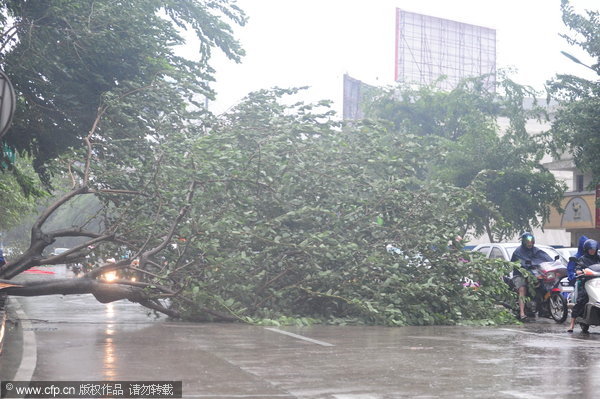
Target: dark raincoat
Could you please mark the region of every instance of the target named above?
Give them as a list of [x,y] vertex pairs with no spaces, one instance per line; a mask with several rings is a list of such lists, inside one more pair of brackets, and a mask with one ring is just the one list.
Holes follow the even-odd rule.
[[[589,302],[589,297],[585,288],[585,279],[580,284],[576,286],[577,292],[577,299],[575,304],[572,309],[571,314],[571,318],[576,318],[584,315],[585,309],[585,305]],[[590,266],[594,264],[600,263],[600,257],[597,253],[594,255],[589,255],[588,253],[584,253],[581,257],[578,257],[578,263],[580,268],[584,268]]]
[[[546,252],[534,246],[532,248],[528,248],[524,245],[520,245],[513,253],[511,258],[511,262],[521,261],[521,267],[528,268],[526,265],[527,261],[531,262],[531,265],[538,265],[543,262],[551,262],[554,260]],[[522,276],[521,272],[516,267],[513,271],[513,276]]]
[[[574,283],[576,276],[576,272],[577,262],[569,260],[567,267],[568,279],[570,283]],[[574,257],[578,259],[582,256],[584,255],[583,247],[584,243],[588,240],[588,237],[582,235],[579,240],[578,243],[578,250]]]

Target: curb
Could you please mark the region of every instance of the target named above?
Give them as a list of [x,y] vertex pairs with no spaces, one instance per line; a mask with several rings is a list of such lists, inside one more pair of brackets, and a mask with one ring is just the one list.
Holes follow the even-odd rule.
[[14,305],[17,316],[21,323],[23,332],[23,349],[21,361],[14,378],[15,381],[31,381],[37,362],[37,343],[32,325],[26,314],[17,299],[10,302]]
[[0,355],[2,355],[2,352],[3,348],[6,329],[6,309],[5,309],[7,301],[7,295],[5,294],[0,294]]
[[[6,322],[9,312],[19,325],[19,331],[14,334],[21,334],[21,348],[13,350],[7,346],[0,354],[0,364],[5,368],[7,364],[11,365],[9,369],[16,370],[12,381],[31,381],[37,362],[37,343],[34,331],[31,323],[18,300],[8,297],[4,294],[4,298],[0,298],[0,302],[3,301],[0,310],[0,317],[2,322],[1,329],[0,345],[7,341],[6,332]],[[20,353],[20,359],[17,357]],[[12,354],[7,352],[13,352]]]

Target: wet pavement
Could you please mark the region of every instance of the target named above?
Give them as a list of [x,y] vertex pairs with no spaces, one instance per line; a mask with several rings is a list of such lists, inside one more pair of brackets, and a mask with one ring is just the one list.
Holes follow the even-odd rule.
[[[26,378],[39,381],[88,381],[92,380],[139,381],[173,380],[183,381],[183,398],[292,398],[313,399],[454,398],[554,398],[564,397],[595,398],[600,396],[600,328],[592,328],[590,335],[565,333],[566,325],[558,325],[547,319],[518,326],[492,327],[408,327],[400,328],[328,326],[294,327],[264,327],[239,324],[192,324],[151,317],[138,305],[122,301],[107,305],[98,303],[90,296],[76,295],[13,299],[12,312],[20,310],[21,322],[12,331],[12,343],[1,358],[3,380]],[[26,278],[50,278],[71,273],[57,266],[55,275],[31,276]],[[15,368],[16,361],[21,355],[23,361]]]

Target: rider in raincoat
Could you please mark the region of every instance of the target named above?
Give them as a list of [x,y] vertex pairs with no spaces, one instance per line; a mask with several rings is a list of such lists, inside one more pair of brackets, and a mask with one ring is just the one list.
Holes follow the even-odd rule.
[[[598,253],[600,246],[597,240],[589,239],[583,243],[583,255],[579,257],[577,262],[578,270],[576,270],[576,274],[582,273],[579,270],[597,263],[600,263],[600,257]],[[576,286],[577,294],[576,302],[571,311],[571,324],[568,332],[573,332],[573,328],[575,323],[576,318],[583,315],[585,310],[585,306],[589,299],[588,295],[585,289],[585,281],[583,281]]]
[[[552,261],[552,258],[544,251],[536,247],[535,246],[535,239],[532,233],[526,232],[521,235],[521,245],[512,253],[511,262],[515,262],[520,261],[521,267],[528,269],[533,265],[538,265],[543,262]],[[513,283],[518,293],[518,298],[520,315],[520,319],[523,320],[527,319],[525,312],[525,299],[527,292],[527,281],[518,268],[513,268]]]

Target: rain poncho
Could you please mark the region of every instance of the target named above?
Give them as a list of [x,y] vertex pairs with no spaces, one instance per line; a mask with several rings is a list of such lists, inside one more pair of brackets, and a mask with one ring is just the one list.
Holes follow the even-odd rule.
[[[568,278],[569,282],[573,282],[575,280],[576,276],[576,262],[574,261],[569,260],[567,267]],[[589,238],[583,235],[579,238],[578,245],[578,250],[574,257],[578,259],[584,254],[583,247],[584,244],[588,239]]]
[[[521,244],[514,252],[511,258],[511,262],[520,261],[522,267],[528,268],[526,264],[528,261],[531,262],[531,265],[538,265],[543,262],[550,262],[554,260],[544,251],[540,249],[535,247],[529,248]],[[519,270],[515,268],[513,271],[513,276],[517,275],[518,276],[522,275]]]
[[[585,280],[582,280],[581,283],[576,286],[576,300],[571,312],[571,317],[576,318],[584,315],[585,307],[589,300],[589,297],[585,288]],[[582,267],[586,267],[590,266],[594,264],[600,263],[600,257],[597,253],[593,255],[591,255],[583,250],[583,244],[580,244],[579,249],[583,254],[583,255],[577,258],[579,263]]]

